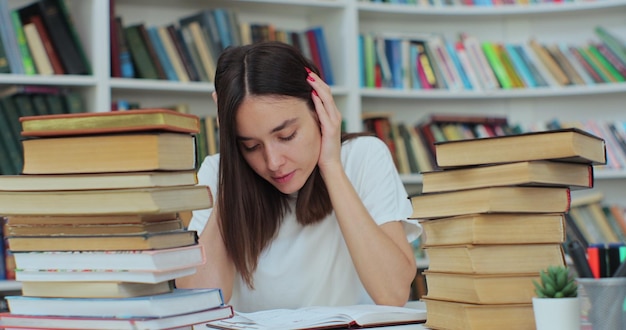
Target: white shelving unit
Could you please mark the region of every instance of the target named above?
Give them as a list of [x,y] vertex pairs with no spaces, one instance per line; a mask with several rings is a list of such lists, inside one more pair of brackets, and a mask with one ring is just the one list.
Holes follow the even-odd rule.
[[[581,43],[594,38],[593,29],[599,23],[626,38],[626,0],[604,0],[549,3],[521,6],[471,7],[429,7],[346,0],[115,0],[116,14],[122,16],[125,25],[142,22],[148,25],[165,25],[205,8],[222,7],[236,9],[240,21],[273,23],[277,27],[289,29],[303,29],[317,25],[324,26],[336,82],[333,90],[337,104],[342,111],[349,131],[361,131],[361,114],[367,112],[392,111],[395,120],[416,123],[431,112],[506,115],[511,121],[525,124],[557,118],[572,119],[604,118],[608,120],[626,120],[626,112],[622,111],[626,95],[626,84],[608,84],[593,86],[513,90],[500,90],[485,92],[435,90],[437,91],[364,89],[359,86],[358,34],[363,32],[418,34],[437,32],[448,38],[456,38],[461,31],[485,40],[521,42],[534,38],[542,42],[562,42]],[[92,76],[28,76],[0,74],[0,85],[29,84],[66,86],[83,94],[89,111],[99,112],[108,111],[111,101],[121,98],[139,102],[145,107],[187,103],[191,112],[198,115],[215,114],[215,107],[211,98],[212,84],[195,82],[183,83],[137,79],[109,78],[109,0],[67,0],[79,33],[93,68]],[[626,179],[626,171],[597,171],[597,188],[603,190],[609,202],[623,202],[621,185]],[[419,175],[403,177],[408,186],[418,189],[421,179]],[[28,4],[32,0],[8,0],[12,8]]]

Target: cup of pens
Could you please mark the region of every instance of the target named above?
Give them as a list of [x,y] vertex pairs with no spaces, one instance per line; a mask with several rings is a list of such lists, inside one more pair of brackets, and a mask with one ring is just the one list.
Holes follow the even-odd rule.
[[607,277],[603,278],[578,278],[579,290],[579,298],[589,300],[580,304],[589,307],[586,314],[587,322],[592,325],[592,330],[621,330],[626,328],[626,315],[624,315],[624,310],[626,295],[626,277]]

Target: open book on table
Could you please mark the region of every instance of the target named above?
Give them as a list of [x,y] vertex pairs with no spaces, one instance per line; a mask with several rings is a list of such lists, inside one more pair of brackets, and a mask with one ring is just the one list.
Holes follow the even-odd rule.
[[207,323],[205,328],[201,326],[194,326],[194,330],[205,329],[255,329],[260,330],[315,329],[362,328],[388,325],[418,323],[426,322],[426,310],[412,308],[376,305],[354,305],[350,306],[325,307],[318,306],[295,309],[277,309],[246,313],[237,312],[233,318]]

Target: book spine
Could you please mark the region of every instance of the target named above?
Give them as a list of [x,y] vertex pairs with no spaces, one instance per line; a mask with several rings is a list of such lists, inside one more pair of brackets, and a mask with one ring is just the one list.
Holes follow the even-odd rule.
[[12,10],[10,14],[15,35],[17,43],[21,57],[24,71],[24,74],[31,75],[37,74],[35,64],[32,57],[24,34],[23,27],[19,14],[16,10]]

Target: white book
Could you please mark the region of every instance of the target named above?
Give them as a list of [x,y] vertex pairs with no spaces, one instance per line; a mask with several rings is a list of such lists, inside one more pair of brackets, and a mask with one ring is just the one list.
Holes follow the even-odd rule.
[[192,267],[174,270],[157,272],[143,271],[115,271],[94,269],[74,270],[67,271],[55,269],[42,270],[32,269],[16,269],[16,280],[21,282],[30,281],[45,281],[49,282],[56,281],[63,282],[72,281],[76,282],[95,281],[110,281],[127,282],[150,283],[158,283],[194,274],[197,270],[197,267]]
[[103,269],[115,271],[169,271],[198,266],[204,262],[204,255],[202,247],[198,244],[184,247],[152,250],[101,251],[57,251],[35,252],[13,252],[17,269],[54,269],[65,270]]
[[121,298],[50,298],[19,296],[6,296],[7,304],[11,313],[25,315],[91,317],[121,317],[128,318],[151,317],[165,317],[199,311],[223,306],[224,302],[221,290],[217,287],[207,289],[177,289],[169,293],[141,297]]

